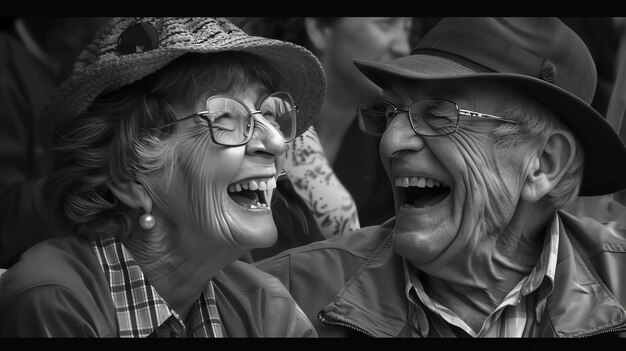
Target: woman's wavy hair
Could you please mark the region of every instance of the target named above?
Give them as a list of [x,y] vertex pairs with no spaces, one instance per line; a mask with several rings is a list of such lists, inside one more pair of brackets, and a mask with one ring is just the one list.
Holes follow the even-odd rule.
[[141,214],[139,209],[130,208],[116,198],[107,186],[113,182],[138,182],[148,187],[146,176],[152,172],[163,171],[171,175],[175,165],[176,155],[176,136],[169,137],[174,127],[155,129],[177,119],[173,106],[183,104],[194,107],[209,90],[221,93],[233,90],[244,90],[252,81],[261,83],[270,90],[274,90],[280,78],[279,71],[271,63],[260,57],[249,53],[231,51],[209,54],[186,54],[154,73],[134,83],[101,95],[92,103],[86,112],[66,123],[56,127],[52,150],[56,167],[42,182],[38,200],[41,210],[50,212],[65,227],[80,237],[113,236],[123,240],[130,234],[135,222]]

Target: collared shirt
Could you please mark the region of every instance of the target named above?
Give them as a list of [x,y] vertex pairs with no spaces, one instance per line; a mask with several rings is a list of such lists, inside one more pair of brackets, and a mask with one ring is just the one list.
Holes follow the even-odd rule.
[[[410,263],[404,260],[404,267],[406,282],[405,293],[413,308],[410,317],[413,331],[423,337],[430,336],[432,327],[432,335],[453,337],[457,335],[449,325],[456,326],[472,337],[519,337],[528,336],[532,329],[535,321],[540,321],[546,306],[546,299],[553,292],[558,249],[559,235],[559,217],[555,215],[548,230],[543,249],[538,262],[530,274],[520,280],[499,305],[486,319],[478,332],[474,331],[455,313],[428,296],[419,280],[418,273]],[[437,316],[441,318],[427,318],[428,314]]]
[[186,322],[172,309],[168,305],[144,276],[139,266],[121,242],[116,241],[112,238],[106,239],[97,239],[90,244],[108,280],[112,298],[116,311],[120,337],[223,337],[222,326],[216,304],[214,289],[211,281],[204,289],[192,308]]

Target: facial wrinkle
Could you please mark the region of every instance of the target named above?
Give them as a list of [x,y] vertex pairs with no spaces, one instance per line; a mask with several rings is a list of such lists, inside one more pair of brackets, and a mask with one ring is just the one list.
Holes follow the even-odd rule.
[[181,143],[181,164],[185,182],[186,193],[190,206],[184,207],[191,212],[186,213],[186,217],[189,218],[194,228],[200,229],[217,228],[224,230],[229,229],[218,220],[220,215],[215,211],[223,207],[219,198],[219,190],[215,188],[218,180],[213,163],[219,161],[217,154],[217,146],[212,143],[208,128],[203,130],[195,128],[187,132],[181,133],[181,138],[186,141]]

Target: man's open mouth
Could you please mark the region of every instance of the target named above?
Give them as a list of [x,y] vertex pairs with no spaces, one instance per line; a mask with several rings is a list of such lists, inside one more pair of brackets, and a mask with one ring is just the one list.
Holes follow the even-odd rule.
[[272,190],[276,188],[276,180],[273,178],[258,178],[241,180],[233,183],[228,186],[228,193],[232,200],[244,208],[249,209],[269,208]]
[[450,193],[450,186],[438,180],[425,177],[419,177],[395,177],[395,183],[396,187],[403,188],[403,201],[402,206],[409,208],[424,208],[433,207],[447,198]]

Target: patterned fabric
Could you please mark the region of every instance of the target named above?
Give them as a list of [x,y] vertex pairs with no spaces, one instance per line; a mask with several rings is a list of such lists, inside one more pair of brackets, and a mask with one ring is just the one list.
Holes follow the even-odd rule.
[[[413,311],[411,318],[414,332],[423,337],[431,336],[452,337],[459,336],[451,325],[459,328],[472,337],[526,337],[532,334],[533,322],[541,319],[546,306],[546,299],[553,292],[558,249],[559,235],[559,227],[558,216],[554,216],[539,261],[529,275],[520,280],[507,295],[499,306],[486,318],[481,329],[477,332],[473,330],[460,318],[452,311],[429,297],[425,291],[419,279],[419,272],[408,262],[404,259],[404,270],[407,283],[405,293],[411,304]],[[427,319],[427,315],[436,317]]]
[[306,132],[296,138],[293,142],[288,144],[289,148],[287,152],[284,168],[297,193],[306,203],[317,223],[323,236],[328,238],[359,229],[360,225],[356,207],[352,197],[334,173],[326,158],[316,132],[312,125]]
[[224,337],[216,303],[212,281],[206,286],[191,310],[186,324],[176,312],[172,310],[144,276],[139,266],[130,253],[123,245],[112,238],[106,239],[97,239],[90,244],[108,280],[113,302],[116,308],[116,312],[120,337]]

